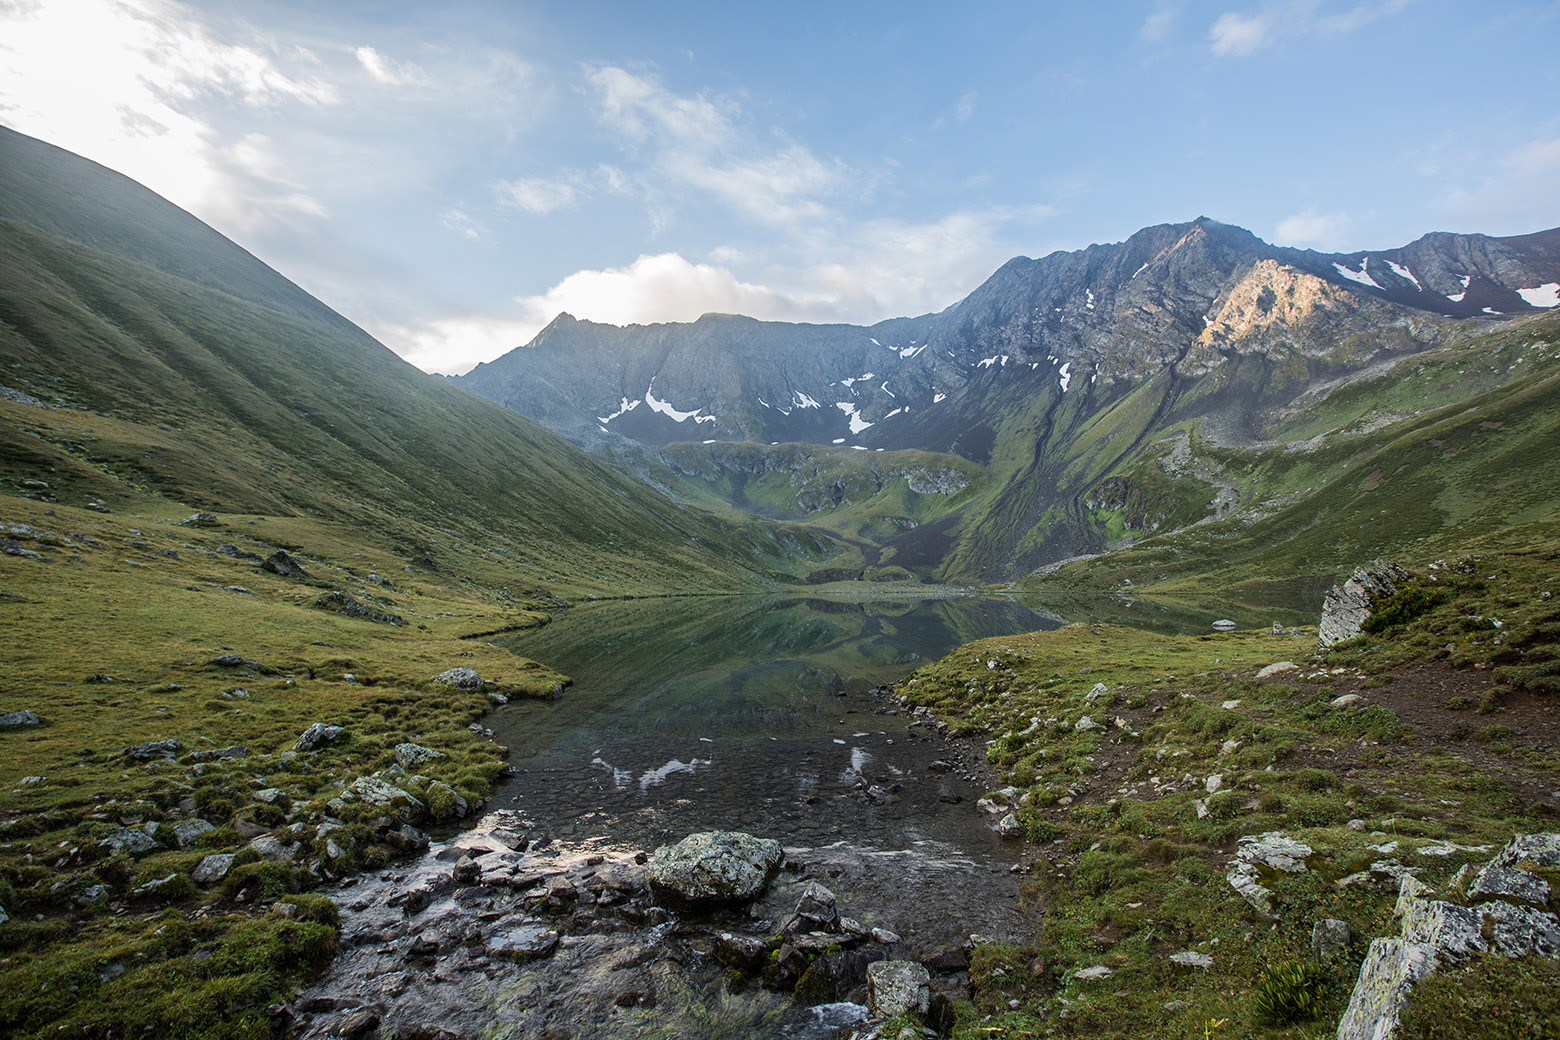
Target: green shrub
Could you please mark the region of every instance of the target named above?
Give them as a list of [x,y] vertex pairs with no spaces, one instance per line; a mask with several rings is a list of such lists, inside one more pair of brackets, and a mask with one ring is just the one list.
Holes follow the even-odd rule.
[[1323,1003],[1324,974],[1320,966],[1313,963],[1281,962],[1267,966],[1258,984],[1254,1001],[1254,1014],[1259,1021],[1274,1025],[1284,1025],[1313,1018],[1321,1011]]
[[1408,584],[1390,596],[1377,601],[1372,612],[1362,625],[1362,631],[1369,633],[1381,632],[1393,626],[1403,624],[1423,615],[1448,598],[1448,591],[1442,587],[1434,587],[1418,584]]

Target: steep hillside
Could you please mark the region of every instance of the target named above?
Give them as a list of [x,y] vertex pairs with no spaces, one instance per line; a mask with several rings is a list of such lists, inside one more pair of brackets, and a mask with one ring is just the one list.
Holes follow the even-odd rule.
[[[462,377],[461,383],[607,454],[626,456],[625,437],[650,447],[684,441],[661,458],[734,504],[731,460],[770,451],[781,469],[793,442],[951,454],[983,469],[983,479],[952,508],[921,509],[914,526],[877,527],[882,544],[916,573],[963,581],[1009,580],[1075,556],[1099,553],[1133,535],[1185,526],[1271,496],[1255,483],[1235,498],[1200,457],[1151,479],[1143,467],[1175,444],[1258,451],[1289,436],[1299,414],[1333,415],[1325,403],[1336,390],[1352,401],[1405,358],[1465,350],[1481,333],[1560,304],[1560,229],[1511,239],[1434,233],[1396,251],[1325,255],[1267,245],[1241,229],[1201,220],[1144,229],[1125,242],[1007,263],[964,301],[939,314],[887,321],[871,327],[785,325],[715,314],[688,325],[611,328],[562,316],[530,344]],[[864,496],[810,497],[813,521],[844,534],[861,534]],[[1458,381],[1439,401],[1461,400],[1493,384]],[[1128,518],[1151,496],[1153,515]],[[1333,429],[1312,422],[1307,438]]]
[[[432,544],[456,536],[508,561],[519,580],[550,589],[620,593],[623,577],[647,588],[729,587],[795,566],[786,559],[801,546],[767,526],[720,520],[679,507],[531,422],[418,371],[207,227],[115,174],[13,133],[4,132],[0,235],[0,381],[10,391],[0,468],[14,481],[43,478],[57,500],[77,505],[94,498],[119,509],[149,493],[213,512],[297,513],[357,525],[394,541],[406,557],[438,558]],[[180,256],[200,277],[178,274]],[[80,212],[61,208],[85,199]]]

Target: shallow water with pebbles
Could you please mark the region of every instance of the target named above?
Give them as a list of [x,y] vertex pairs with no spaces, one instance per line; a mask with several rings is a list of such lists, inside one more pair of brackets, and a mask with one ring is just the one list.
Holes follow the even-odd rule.
[[[416,863],[349,881],[333,893],[343,908],[343,948],[328,975],[290,1006],[299,1035],[336,1035],[374,1023],[382,1034],[512,1037],[830,1037],[866,1015],[859,985],[811,1008],[763,986],[734,983],[719,954],[722,933],[765,939],[783,926],[808,881],[825,884],[866,934],[841,939],[858,959],[913,958],[967,941],[972,932],[1011,940],[1033,936],[1011,867],[1018,849],[1000,840],[975,804],[984,787],[976,749],[958,749],[874,688],[972,638],[1053,626],[1055,621],[1004,601],[962,600],[862,605],[725,599],[590,605],[510,643],[516,651],[573,675],[576,683],[554,702],[510,704],[487,720],[517,771],[475,826],[438,842]],[[788,862],[765,896],[747,907],[680,915],[655,906],[644,883],[645,855],[696,830],[739,829],[783,842]]]

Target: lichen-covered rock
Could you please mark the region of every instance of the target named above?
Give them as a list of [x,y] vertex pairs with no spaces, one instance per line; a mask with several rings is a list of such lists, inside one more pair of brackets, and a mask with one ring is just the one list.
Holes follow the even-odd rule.
[[1322,964],[1329,964],[1342,959],[1354,935],[1348,922],[1336,919],[1324,919],[1314,923],[1311,942],[1313,958]]
[[186,848],[197,841],[203,835],[216,829],[210,822],[199,818],[182,821],[173,827],[175,840],[180,849]]
[[413,743],[400,743],[394,749],[394,760],[403,768],[409,770],[415,770],[426,763],[445,759],[449,757],[446,753],[432,749]]
[[648,878],[652,891],[658,899],[676,906],[693,907],[750,901],[760,895],[785,859],[779,842],[739,832],[700,832],[689,836],[672,846],[662,846],[655,851],[650,864]]
[[1306,870],[1305,858],[1313,854],[1311,847],[1289,838],[1281,832],[1274,831],[1240,838],[1236,855],[1227,872],[1227,880],[1250,906],[1263,916],[1272,917],[1274,912],[1273,893],[1258,881],[1263,867],[1288,872],[1302,872]]
[[1413,985],[1438,968],[1460,962],[1475,954],[1490,951],[1515,958],[1534,954],[1560,958],[1560,918],[1531,906],[1505,901],[1503,888],[1514,888],[1522,899],[1536,891],[1515,875],[1528,874],[1510,864],[1542,861],[1541,857],[1560,854],[1560,834],[1517,836],[1477,876],[1491,881],[1483,895],[1495,897],[1472,908],[1428,898],[1428,888],[1410,876],[1402,877],[1396,913],[1402,920],[1400,936],[1374,939],[1360,971],[1351,999],[1338,1027],[1337,1040],[1390,1040],[1395,1034]]
[[867,966],[868,1006],[872,1015],[885,1018],[892,1018],[912,1011],[919,1015],[925,1015],[930,1005],[930,973],[922,963],[911,961],[880,961]]
[[213,884],[226,878],[231,868],[236,855],[229,853],[218,853],[205,856],[191,873],[191,878],[195,883],[203,886]]
[[40,718],[30,710],[22,710],[0,715],[0,729],[8,729],[38,726],[41,722]]
[[409,821],[419,819],[425,814],[426,808],[423,802],[405,790],[376,777],[364,776],[355,779],[339,797],[344,802],[359,801],[373,807],[390,810],[400,818]]
[[1324,599],[1323,610],[1318,629],[1319,647],[1324,648],[1358,635],[1374,608],[1376,602],[1396,592],[1398,585],[1409,577],[1409,573],[1397,564],[1376,559],[1371,565],[1357,568],[1345,582],[1330,589]]
[[270,834],[263,834],[249,842],[249,847],[255,850],[262,858],[275,862],[290,862],[299,855],[301,848],[297,843],[289,844]]
[[170,760],[182,749],[182,744],[175,738],[166,740],[152,741],[129,747],[124,748],[121,753],[124,757],[143,762],[157,759]]
[[431,680],[436,683],[455,686],[460,689],[469,690],[481,689],[483,681],[477,670],[467,667],[458,667],[445,670]]
[[127,852],[133,855],[139,855],[157,848],[157,842],[143,831],[129,828],[119,828],[112,832],[99,843],[114,852]]
[[341,737],[344,732],[344,727],[317,722],[310,725],[297,740],[294,745],[294,750],[301,752],[309,752],[332,743]]

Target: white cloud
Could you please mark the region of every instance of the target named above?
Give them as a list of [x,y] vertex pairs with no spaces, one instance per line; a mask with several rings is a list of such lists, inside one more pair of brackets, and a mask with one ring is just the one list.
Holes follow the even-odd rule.
[[1311,208],[1300,213],[1291,215],[1279,221],[1274,230],[1274,244],[1335,249],[1342,248],[1351,225],[1351,218],[1344,212],[1318,214]]
[[444,213],[442,217],[443,226],[467,239],[474,240],[480,239],[488,232],[487,228],[459,208],[452,208]]
[[1146,18],[1139,30],[1139,37],[1146,41],[1158,41],[1164,39],[1168,36],[1177,12],[1172,8],[1166,8],[1154,12]]
[[319,77],[307,52],[293,52],[288,69],[276,57],[277,49],[259,37],[242,44],[215,40],[191,10],[171,0],[51,0],[36,4],[14,3],[0,6],[0,117],[11,127],[86,156],[123,173],[224,228],[243,230],[272,218],[282,222],[323,214],[325,208],[290,178],[266,137],[251,133],[229,142],[201,114],[203,103],[217,100],[259,110],[333,105],[338,99],[334,86]]
[[969,91],[962,95],[956,107],[956,115],[959,121],[965,122],[973,117],[977,95],[976,91]]
[[366,45],[357,48],[354,53],[358,61],[374,80],[382,84],[393,86],[408,85],[422,85],[430,82],[426,72],[414,63],[397,61],[383,55],[374,48]]
[[496,195],[502,204],[527,211],[534,214],[543,215],[572,206],[578,197],[573,179],[520,178],[515,180],[498,182],[494,187]]
[[1249,55],[1271,42],[1274,34],[1273,17],[1270,13],[1249,16],[1234,12],[1225,12],[1214,22],[1209,33],[1214,54],[1244,56]]
[[596,92],[602,121],[621,135],[631,150],[647,147],[651,155],[640,186],[658,212],[657,223],[666,221],[664,194],[669,191],[692,192],[697,196],[716,199],[747,217],[774,227],[821,219],[827,211],[819,197],[841,190],[852,181],[850,169],[839,160],[821,159],[804,146],[778,137],[772,141],[758,139],[747,126],[745,114],[737,103],[723,98],[676,96],[653,77],[637,75],[617,66],[587,69],[587,80]]
[[1331,15],[1322,11],[1323,0],[1289,0],[1270,3],[1254,14],[1229,11],[1220,15],[1210,28],[1209,37],[1213,52],[1219,55],[1248,56],[1287,37],[1300,36],[1331,37],[1356,31],[1378,20],[1398,13],[1411,4],[1414,0],[1379,0],[1359,5]]
[[406,361],[428,372],[454,374],[466,371],[481,362],[492,360],[532,339],[542,326],[533,322],[471,315],[465,315],[405,324],[384,322],[364,324],[367,330]]

